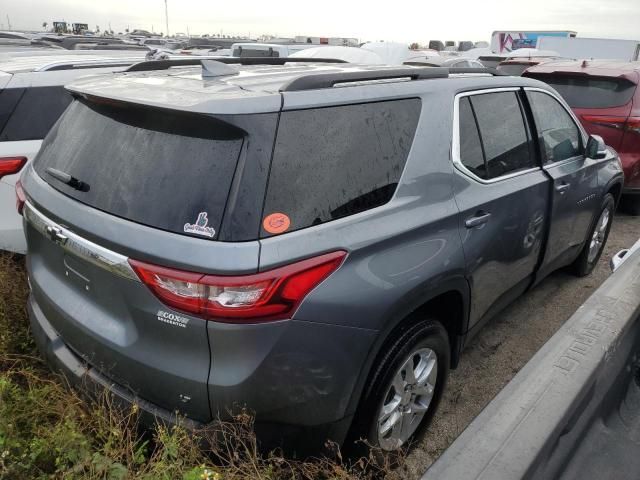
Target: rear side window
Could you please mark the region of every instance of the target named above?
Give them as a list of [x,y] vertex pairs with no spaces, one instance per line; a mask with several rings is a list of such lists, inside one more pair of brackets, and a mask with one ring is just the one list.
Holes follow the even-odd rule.
[[[413,140],[420,114],[421,102],[418,98],[402,100],[286,112],[282,113],[275,147],[265,205],[265,217],[278,212],[290,218],[290,230],[297,230],[361,212],[387,203],[393,196],[405,165]],[[263,236],[269,235],[263,230]]]
[[0,141],[42,140],[72,101],[71,95],[62,87],[36,87],[26,89],[12,112],[9,116],[0,135]]
[[[520,171],[536,167],[536,161],[533,146],[525,120],[518,96],[516,92],[498,92],[500,93],[479,94],[468,97],[470,109],[463,108],[465,101],[461,98],[460,109],[460,133],[461,159],[466,167],[481,178],[486,179],[492,179]],[[477,143],[474,136],[478,134],[484,158],[484,170],[477,157],[477,145],[472,152],[465,150],[465,145],[473,145]],[[477,126],[477,132],[474,131],[469,115],[472,110]]]
[[[245,133],[222,119],[207,116],[157,110],[129,105],[99,105],[75,101],[47,137],[35,161],[36,172],[52,186],[74,199],[111,214],[152,227],[206,239],[217,238]],[[75,189],[59,180],[50,169],[69,174],[88,186],[84,189]]]
[[636,88],[635,84],[625,79],[615,79],[611,78],[557,75],[536,74],[531,76],[544,82],[555,88],[572,108],[611,108],[626,105],[631,101]]
[[580,131],[570,115],[554,97],[543,93],[528,91],[527,95],[533,113],[540,142],[545,154],[545,163],[551,163],[561,161],[581,155],[581,136]]

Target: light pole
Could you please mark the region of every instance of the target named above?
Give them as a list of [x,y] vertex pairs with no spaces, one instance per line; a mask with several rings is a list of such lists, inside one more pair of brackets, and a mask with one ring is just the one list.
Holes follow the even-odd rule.
[[165,12],[166,30],[166,36],[169,37],[169,29],[168,10],[168,0],[164,0],[165,2]]

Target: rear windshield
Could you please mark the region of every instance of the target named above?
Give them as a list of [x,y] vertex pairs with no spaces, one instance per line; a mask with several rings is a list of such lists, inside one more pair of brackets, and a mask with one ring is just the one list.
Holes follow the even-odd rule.
[[[173,232],[211,239],[217,237],[232,180],[243,143],[244,132],[220,119],[202,115],[179,114],[128,105],[99,105],[77,100],[67,110],[45,140],[35,163],[36,172],[52,186],[74,199],[111,214],[146,225]],[[70,175],[83,184],[74,188],[61,180],[61,174]]]
[[530,76],[547,83],[558,91],[572,108],[611,108],[625,105],[630,102],[637,86],[628,80],[599,77],[589,77],[535,74]]
[[531,66],[527,64],[507,64],[505,65],[498,65],[497,68],[498,71],[504,74],[512,76],[521,76],[526,69]]

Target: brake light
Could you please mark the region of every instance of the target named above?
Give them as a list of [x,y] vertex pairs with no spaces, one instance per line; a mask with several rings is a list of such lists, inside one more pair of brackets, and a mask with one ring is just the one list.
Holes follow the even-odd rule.
[[0,179],[5,176],[15,174],[19,172],[27,162],[27,158],[23,156],[18,156],[14,157],[4,157],[0,158]]
[[16,201],[16,208],[17,212],[21,215],[23,214],[24,207],[26,200],[26,195],[23,188],[22,184],[20,180],[18,180],[15,185]]
[[585,115],[582,117],[584,121],[589,122],[596,125],[621,130],[623,130],[626,121],[626,117],[618,117],[595,115]]
[[638,134],[640,134],[640,117],[629,117],[629,118],[626,123],[625,130],[625,131],[632,132]]
[[188,272],[157,266],[134,260],[128,260],[134,270],[142,281],[162,302],[171,307],[200,317],[235,323],[245,323],[289,318],[311,290],[339,268],[346,255],[346,251],[336,251],[264,272],[240,276],[222,276]]

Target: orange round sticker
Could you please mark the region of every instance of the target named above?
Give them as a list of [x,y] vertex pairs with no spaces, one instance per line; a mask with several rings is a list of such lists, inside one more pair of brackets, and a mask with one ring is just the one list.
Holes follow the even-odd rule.
[[289,228],[290,224],[290,218],[286,214],[280,213],[274,213],[269,215],[264,219],[263,223],[263,227],[266,232],[273,234],[277,234],[285,232]]

